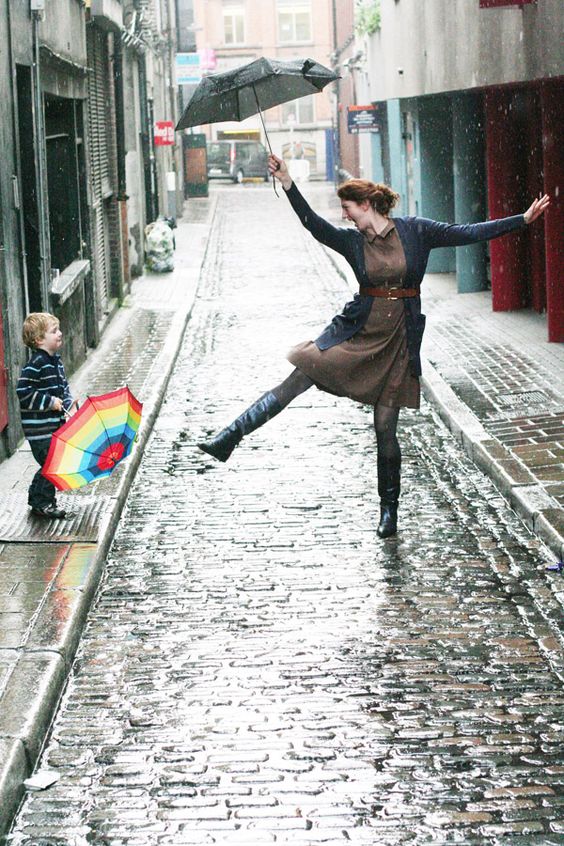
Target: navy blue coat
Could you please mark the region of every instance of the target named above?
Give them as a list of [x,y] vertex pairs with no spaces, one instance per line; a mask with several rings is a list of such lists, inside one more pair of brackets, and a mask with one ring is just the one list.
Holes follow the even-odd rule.
[[[431,248],[466,245],[495,238],[527,226],[522,214],[501,219],[465,225],[441,223],[427,218],[411,217],[401,217],[393,218],[405,254],[406,264],[406,274],[403,280],[403,288],[419,288],[424,276]],[[310,207],[293,182],[287,193],[288,199],[304,226],[318,241],[343,255],[352,267],[360,286],[370,286],[364,259],[364,235],[356,229],[334,226],[316,214]],[[318,348],[324,350],[341,343],[356,334],[365,324],[370,313],[373,297],[355,294],[354,299],[346,304],[342,312],[334,318],[314,342]],[[411,373],[415,376],[421,375],[420,349],[426,317],[421,312],[421,300],[418,296],[404,298],[406,331]]]

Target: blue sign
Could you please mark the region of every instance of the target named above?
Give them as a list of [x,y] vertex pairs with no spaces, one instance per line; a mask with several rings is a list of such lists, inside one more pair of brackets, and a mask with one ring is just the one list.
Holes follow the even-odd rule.
[[176,53],[176,77],[178,85],[189,84],[198,84],[202,78],[202,71],[199,53]]

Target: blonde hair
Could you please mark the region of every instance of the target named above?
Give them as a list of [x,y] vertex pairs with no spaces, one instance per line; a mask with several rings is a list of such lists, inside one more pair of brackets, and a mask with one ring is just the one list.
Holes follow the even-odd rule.
[[36,349],[39,342],[41,342],[50,326],[54,324],[59,327],[59,320],[52,314],[45,312],[35,312],[29,314],[25,319],[22,330],[22,336],[24,344],[31,349]]
[[337,193],[340,199],[352,201],[359,203],[368,200],[374,209],[382,215],[387,216],[392,208],[396,206],[401,196],[388,186],[382,183],[374,183],[369,180],[361,179],[350,179],[339,187]]

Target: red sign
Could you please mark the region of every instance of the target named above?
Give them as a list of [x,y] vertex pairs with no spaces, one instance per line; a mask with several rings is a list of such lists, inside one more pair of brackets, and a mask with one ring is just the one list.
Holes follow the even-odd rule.
[[7,370],[5,366],[4,355],[3,325],[2,316],[2,306],[0,302],[0,430],[4,429],[8,423],[8,409],[7,376]]
[[507,6],[519,6],[519,7],[537,2],[537,0],[479,0],[479,8],[489,8]]
[[173,121],[156,121],[154,128],[154,142],[156,146],[169,145],[174,145],[174,125]]

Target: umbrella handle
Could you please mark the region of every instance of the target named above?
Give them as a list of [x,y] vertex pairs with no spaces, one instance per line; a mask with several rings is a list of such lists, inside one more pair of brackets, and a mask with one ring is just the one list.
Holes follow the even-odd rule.
[[[72,415],[67,410],[63,408],[63,412],[66,418],[69,419]],[[78,401],[74,401],[73,403],[76,407],[76,411],[78,411],[80,406],[79,405]]]
[[[254,83],[252,87],[255,98],[259,116],[262,123],[263,128],[266,140],[271,154],[273,155],[273,152],[269,138],[264,121],[261,109]],[[276,179],[273,173],[272,177],[273,183],[273,188],[275,193],[278,198],[279,196],[276,186]]]

